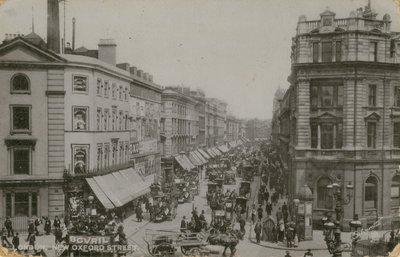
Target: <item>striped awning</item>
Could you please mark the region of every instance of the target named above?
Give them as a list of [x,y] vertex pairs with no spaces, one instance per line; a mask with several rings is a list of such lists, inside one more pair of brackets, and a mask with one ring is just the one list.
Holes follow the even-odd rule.
[[132,168],[129,168],[124,170],[118,171],[105,175],[100,176],[96,176],[92,178],[86,178],[87,182],[98,199],[106,209],[111,209],[116,207],[120,207],[126,204],[140,196],[150,192],[150,188],[151,182],[147,181],[139,175],[137,171]]

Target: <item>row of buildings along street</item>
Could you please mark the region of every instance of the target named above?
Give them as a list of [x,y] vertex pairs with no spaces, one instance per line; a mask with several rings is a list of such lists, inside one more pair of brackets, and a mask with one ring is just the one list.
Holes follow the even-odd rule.
[[[159,85],[153,82],[153,75],[127,63],[116,63],[117,43],[112,39],[99,39],[98,49],[75,48],[68,45],[60,49],[58,22],[58,5],[49,0],[49,21],[47,43],[32,30],[28,35],[8,33],[0,47],[1,55],[0,83],[7,88],[0,101],[1,116],[5,118],[0,127],[0,132],[5,143],[0,151],[0,219],[2,224],[7,216],[14,219],[14,230],[25,230],[30,217],[62,217],[71,212],[82,211],[89,195],[97,195],[96,203],[103,208],[117,208],[124,211],[133,206],[132,201],[149,192],[151,183],[173,179],[172,171],[178,166],[191,167],[190,159],[197,165],[202,159],[197,149],[207,150],[222,147],[223,151],[246,139],[246,121],[237,118],[228,112],[228,105],[224,100],[208,97],[201,91],[182,86],[170,87]],[[102,191],[110,192],[116,190],[123,179],[132,180],[132,187],[138,190],[128,197],[122,195],[106,196]],[[253,132],[252,137],[258,136]]]

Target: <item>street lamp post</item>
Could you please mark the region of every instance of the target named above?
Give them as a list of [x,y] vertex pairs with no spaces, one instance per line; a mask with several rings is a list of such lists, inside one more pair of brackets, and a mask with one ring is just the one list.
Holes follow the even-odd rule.
[[353,189],[354,188],[350,181],[346,187],[347,191],[347,195],[345,197],[344,193],[341,189],[341,185],[337,183],[333,183],[327,186],[329,193],[335,201],[335,208],[336,218],[335,222],[332,221],[330,216],[328,216],[324,225],[324,231],[325,239],[329,252],[335,257],[342,257],[341,238],[341,221],[343,209],[343,205],[348,205],[351,201]]
[[93,195],[89,195],[88,197],[89,205],[89,224],[91,221],[92,211],[93,207],[93,203],[94,199]]

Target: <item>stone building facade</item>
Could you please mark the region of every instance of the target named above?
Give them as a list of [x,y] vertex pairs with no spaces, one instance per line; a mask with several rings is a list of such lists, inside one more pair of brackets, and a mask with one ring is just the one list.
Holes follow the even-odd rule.
[[[318,222],[326,211],[334,211],[334,204],[328,194],[327,185],[336,182],[341,185],[344,197],[344,227],[352,219],[354,214],[358,214],[365,223],[372,224],[379,217],[383,217],[380,221],[383,226],[390,226],[391,217],[398,216],[400,204],[400,172],[399,168],[400,156],[400,72],[400,45],[399,34],[391,31],[391,19],[387,13],[379,20],[369,5],[350,13],[348,18],[338,19],[332,11],[323,12],[318,20],[307,20],[305,16],[300,16],[292,46],[292,72],[289,78],[290,86],[281,102],[280,113],[280,134],[283,149],[282,156],[291,174],[288,192],[292,200],[296,197],[301,187],[306,183],[311,189],[314,196],[313,219]],[[345,187],[350,184],[354,186],[353,194],[348,198],[349,191]]]

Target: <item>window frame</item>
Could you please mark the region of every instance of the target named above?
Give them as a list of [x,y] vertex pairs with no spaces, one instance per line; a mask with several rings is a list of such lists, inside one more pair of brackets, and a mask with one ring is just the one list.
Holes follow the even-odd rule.
[[[321,61],[324,63],[328,63],[333,61],[333,42],[331,41],[322,41],[321,44]],[[328,47],[325,46],[328,45]]]
[[376,107],[377,105],[377,85],[375,84],[369,84],[368,87],[368,107]]
[[[370,41],[369,44],[369,61],[372,62],[377,62],[378,60],[378,41]],[[370,48],[372,48],[371,45],[373,45],[373,49]],[[374,57],[371,57],[372,56]]]
[[[72,93],[77,94],[88,94],[89,92],[89,77],[86,75],[76,74],[72,74]],[[75,82],[75,77],[80,77],[85,78],[86,83],[85,90],[76,90],[75,87],[76,87]]]
[[[72,106],[72,131],[78,131],[76,132],[83,131],[90,131],[90,112],[89,106]],[[79,129],[75,128],[75,109],[82,109],[86,111],[85,129]]]
[[[393,122],[393,134],[392,132],[393,136],[393,148],[400,148],[400,123],[398,120],[397,122]],[[396,125],[398,126],[398,130],[396,134],[396,131]]]
[[[9,108],[10,108],[10,134],[15,134],[20,133],[31,134],[32,132],[32,105],[18,104],[11,104]],[[23,107],[28,108],[29,122],[28,120],[29,126],[29,128],[27,129],[14,129],[14,108],[20,108]]]
[[[333,208],[333,202],[329,195],[329,191],[327,187],[327,185],[332,184],[332,179],[328,178],[330,177],[323,176],[319,178],[316,183],[316,194],[317,192],[316,201],[316,205],[317,209],[321,209],[330,210]],[[329,181],[329,183],[325,185],[321,186],[319,186],[321,180],[325,180]],[[323,194],[319,194],[321,193],[320,189],[324,189],[324,193]],[[321,200],[321,195],[326,196],[322,199]],[[323,206],[319,205],[321,204],[325,205]]]
[[[72,173],[75,174],[89,174],[90,172],[90,144],[71,144],[72,162]],[[76,158],[75,160],[76,155],[80,150],[84,150],[85,152],[85,169],[83,173],[75,173],[75,167],[77,163]]]
[[[364,209],[369,210],[378,208],[378,201],[379,183],[378,179],[374,176],[368,176],[366,180],[364,182],[364,195],[363,199],[364,203]],[[372,194],[374,192],[367,192],[367,184],[369,179],[373,179],[375,183],[374,182],[375,188],[375,194]],[[374,207],[372,208],[368,206],[366,207],[367,204],[366,203],[370,201],[374,201]],[[374,195],[374,199],[370,199],[370,197],[373,195]]]
[[335,61],[337,62],[341,62],[342,60],[342,41],[336,41],[335,48]]
[[[29,78],[26,74],[22,73],[17,73],[13,75],[10,80],[10,94],[31,94],[31,82]],[[27,90],[16,90],[14,87],[14,80],[20,76],[21,76],[25,78],[27,80],[28,88]]]
[[[33,166],[33,151],[32,146],[17,145],[19,146],[14,146],[10,147],[10,175],[13,176],[28,176],[32,175],[33,171],[32,172]],[[14,163],[15,157],[15,150],[26,150],[28,151],[29,161],[29,169],[27,172],[27,173],[16,174],[14,165],[16,164]]]
[[102,96],[103,94],[103,82],[101,78],[97,78],[96,91],[96,95],[98,96]]
[[[376,149],[376,145],[377,131],[377,122],[373,122],[369,121],[371,122],[367,122],[367,148]],[[374,129],[373,137],[370,141],[370,130],[369,132],[370,127],[368,126],[373,125]]]
[[396,107],[400,107],[400,86],[394,86],[394,101],[393,106]]

